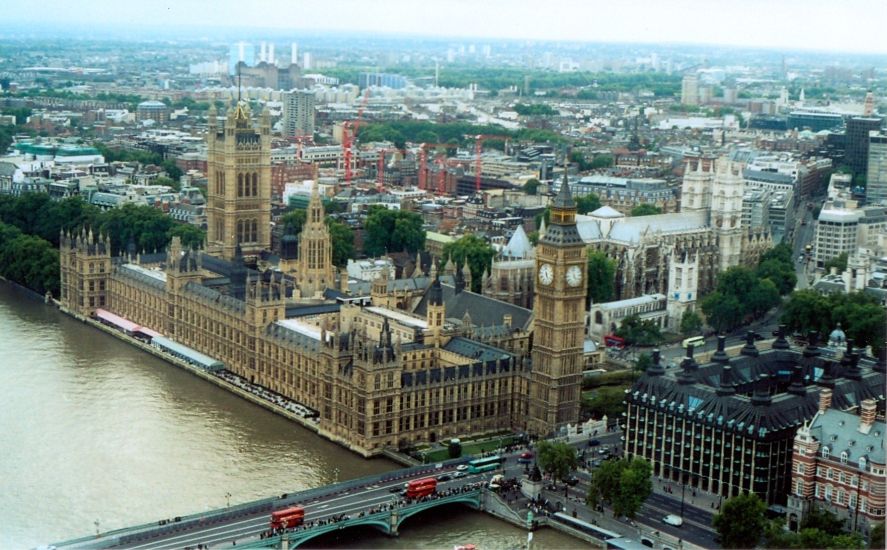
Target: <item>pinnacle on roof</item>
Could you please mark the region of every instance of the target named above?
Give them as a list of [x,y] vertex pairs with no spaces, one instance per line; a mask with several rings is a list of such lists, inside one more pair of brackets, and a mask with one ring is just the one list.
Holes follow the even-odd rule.
[[572,197],[571,191],[568,182],[567,170],[565,165],[563,180],[558,193],[553,202],[553,206],[563,209],[573,209],[577,207]]

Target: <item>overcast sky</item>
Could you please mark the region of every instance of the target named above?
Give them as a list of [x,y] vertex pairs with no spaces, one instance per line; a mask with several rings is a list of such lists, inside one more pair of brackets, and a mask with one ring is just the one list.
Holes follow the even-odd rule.
[[325,0],[3,0],[3,18],[11,22],[98,24],[134,23],[138,24],[265,27],[297,30],[350,30],[389,33],[426,34],[436,36],[578,40],[601,42],[666,42],[737,45],[793,49],[887,53],[887,0]]

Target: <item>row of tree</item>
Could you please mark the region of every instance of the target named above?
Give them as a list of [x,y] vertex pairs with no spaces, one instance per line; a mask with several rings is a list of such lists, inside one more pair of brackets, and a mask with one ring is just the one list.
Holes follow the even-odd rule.
[[166,173],[169,179],[173,181],[171,185],[177,188],[179,179],[183,173],[181,169],[176,165],[174,160],[170,159],[164,159],[162,155],[156,152],[132,150],[117,148],[111,148],[101,143],[96,142],[94,146],[102,155],[107,162],[138,162],[145,165],[155,165],[161,167]]
[[[405,120],[369,123],[360,127],[359,136],[362,142],[388,141],[394,143],[397,148],[404,148],[407,141],[414,144],[424,143],[433,144],[437,143],[452,144],[446,147],[451,154],[458,146],[474,146],[475,136],[484,134],[505,136],[518,141],[559,143],[564,141],[563,137],[549,130],[526,128],[510,130],[498,125],[478,125],[462,122],[434,123],[426,121]],[[504,149],[504,139],[490,139],[484,142],[485,147]]]
[[853,339],[856,346],[863,347],[870,345],[876,357],[884,345],[884,336],[887,332],[887,313],[877,300],[864,292],[838,293],[824,295],[814,290],[806,289],[793,292],[784,306],[782,320],[790,330],[802,332],[817,331],[823,338],[840,324],[847,337]]
[[728,332],[753,319],[758,318],[781,303],[781,296],[790,293],[796,284],[795,270],[791,259],[792,251],[788,245],[781,244],[762,255],[757,268],[741,266],[732,267],[719,275],[716,290],[704,298],[700,305],[707,318],[709,325],[719,332]]
[[[794,549],[816,548],[823,549],[866,549],[865,541],[859,533],[851,533],[845,530],[845,522],[829,511],[815,507],[805,515],[796,533],[785,529],[785,519],[768,520],[766,516],[767,505],[756,495],[747,493],[729,499],[723,505],[719,513],[713,517],[713,526],[721,537],[721,545],[725,548],[751,548],[763,546],[767,548]],[[869,548],[884,549],[884,524],[880,523],[873,528]]]
[[16,227],[0,222],[0,276],[18,283],[42,294],[48,291],[55,296],[59,296],[59,250],[49,242],[36,236],[26,234]]

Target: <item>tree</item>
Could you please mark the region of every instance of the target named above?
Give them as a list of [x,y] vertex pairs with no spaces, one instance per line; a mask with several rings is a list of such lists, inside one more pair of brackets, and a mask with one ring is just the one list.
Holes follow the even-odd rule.
[[614,515],[633,518],[637,512],[652,492],[651,467],[647,460],[637,459],[608,460],[593,472],[588,494],[587,500],[590,505],[595,506],[601,503],[609,503],[613,508]]
[[652,492],[652,482],[651,478],[652,470],[651,465],[643,459],[632,459],[621,473],[619,498],[613,502],[614,514],[618,516],[624,516],[634,519],[635,515]]
[[694,311],[688,310],[683,313],[680,326],[681,333],[685,336],[695,335],[699,333],[702,328],[703,323],[701,317]]
[[537,195],[538,187],[542,184],[538,179],[532,178],[526,181],[523,186],[524,192],[529,195]]
[[417,213],[401,210],[390,210],[381,206],[375,206],[370,209],[364,225],[365,238],[364,251],[368,256],[379,256],[392,252],[407,252],[412,254],[424,248],[425,233],[421,216]]
[[601,207],[601,203],[598,196],[593,193],[589,193],[576,198],[577,212],[580,214],[586,214],[594,211]]
[[625,397],[624,389],[628,386],[618,386],[616,387],[603,387],[596,389],[590,397],[584,395],[582,401],[582,406],[591,417],[599,419],[605,416],[608,418],[618,418],[625,409],[624,401]]
[[885,524],[882,520],[882,522],[875,525],[872,529],[870,533],[870,541],[869,548],[874,549],[881,549],[885,548]]
[[190,249],[202,248],[206,236],[205,231],[198,227],[190,224],[177,224],[169,230],[168,235],[170,239],[175,236],[180,237],[183,248]]
[[448,454],[449,458],[453,459],[461,457],[462,453],[462,446],[460,440],[456,439],[451,439],[448,445]]
[[746,493],[729,499],[723,504],[720,512],[714,516],[712,524],[721,537],[721,545],[725,548],[752,548],[756,546],[764,533],[766,522],[765,515],[766,505],[756,494]]
[[726,295],[720,291],[716,291],[711,293],[702,300],[700,307],[707,318],[708,324],[712,326],[717,332],[725,332],[731,330],[741,323],[743,316],[743,306],[737,298],[731,295]]
[[446,244],[443,249],[443,261],[451,260],[456,266],[465,266],[471,271],[471,291],[480,292],[483,284],[483,273],[491,269],[492,260],[495,255],[495,250],[489,243],[473,234],[467,234],[454,241]]
[[840,323],[848,338],[852,338],[858,347],[871,346],[873,352],[876,356],[884,344],[883,336],[887,330],[887,313],[874,298],[862,292],[836,293],[824,296],[813,290],[807,289],[793,292],[788,298],[783,311],[782,321],[789,329],[803,332],[814,330],[825,336]]
[[354,237],[353,232],[349,226],[333,218],[327,217],[326,222],[330,233],[332,252],[332,261],[334,265],[341,268],[347,265],[348,259],[354,257]]
[[747,296],[745,309],[755,317],[760,317],[768,311],[780,304],[780,294],[775,284],[769,279],[763,279],[758,282]]
[[826,261],[824,265],[824,269],[826,272],[830,272],[831,268],[836,268],[838,273],[843,273],[847,268],[848,259],[848,255],[845,251],[836,257]]
[[284,226],[284,232],[296,235],[300,233],[307,219],[307,211],[303,208],[297,208],[283,215],[278,222]]
[[153,182],[154,185],[165,186],[172,188],[175,191],[180,191],[181,186],[178,180],[174,180],[168,177],[162,176],[158,176]]
[[786,264],[777,259],[769,259],[759,264],[756,271],[757,276],[762,279],[768,279],[776,285],[780,295],[787,295],[794,289],[797,282],[796,272],[791,264]]
[[609,167],[613,165],[613,157],[609,155],[598,155],[591,161],[590,166],[591,169],[600,169]]
[[638,357],[636,361],[635,360],[634,370],[638,372],[645,372],[652,364],[652,358],[650,354],[646,353],[641,353]]
[[642,320],[636,313],[624,318],[616,332],[616,335],[625,339],[628,344],[645,345],[654,345],[660,342],[662,338],[659,326],[657,323],[651,320]]
[[594,251],[588,253],[587,268],[587,300],[589,304],[594,303],[601,303],[613,300],[615,296],[615,286],[616,266],[615,262],[607,257],[605,253]]
[[634,217],[639,216],[643,216],[661,214],[663,209],[655,205],[647,203],[643,203],[632,208],[630,215]]
[[817,529],[830,535],[838,535],[844,533],[844,521],[839,518],[833,512],[817,506],[813,506],[803,518],[800,524],[800,529]]
[[542,470],[556,479],[563,480],[567,478],[571,472],[575,470],[578,466],[578,460],[576,449],[567,443],[543,440],[536,446],[537,462]]

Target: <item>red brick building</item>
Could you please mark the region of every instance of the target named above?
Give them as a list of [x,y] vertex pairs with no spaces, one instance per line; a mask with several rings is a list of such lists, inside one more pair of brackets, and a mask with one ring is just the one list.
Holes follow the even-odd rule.
[[798,430],[794,442],[792,462],[792,480],[788,503],[788,524],[790,529],[797,530],[804,516],[814,507],[829,510],[845,521],[845,527],[849,530],[857,531],[867,537],[874,525],[885,521],[885,422],[876,419],[878,404],[874,399],[863,400],[855,413],[831,408],[832,390],[825,388],[820,393],[820,410],[809,423]]

